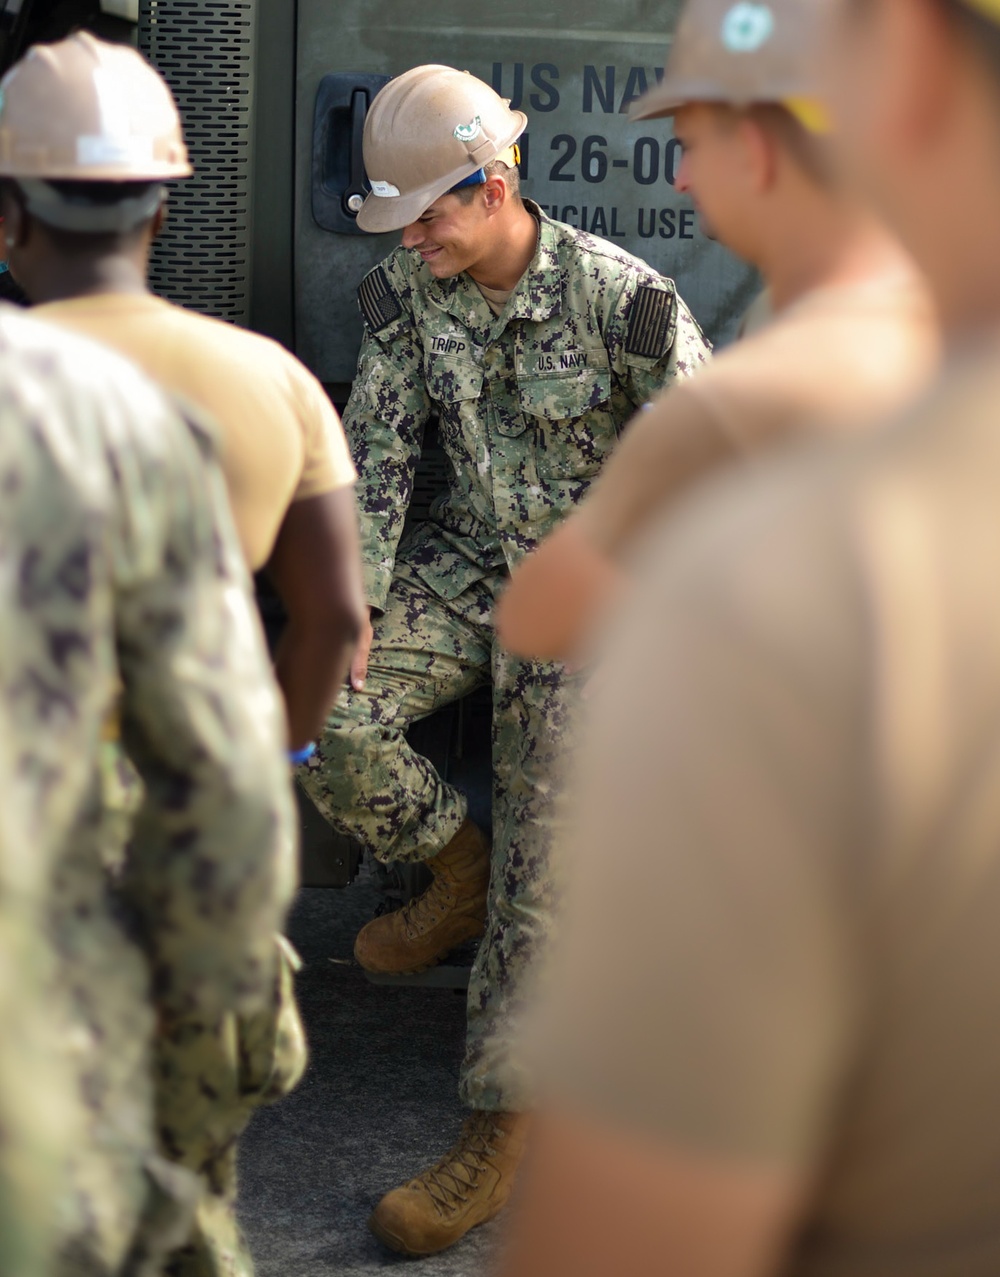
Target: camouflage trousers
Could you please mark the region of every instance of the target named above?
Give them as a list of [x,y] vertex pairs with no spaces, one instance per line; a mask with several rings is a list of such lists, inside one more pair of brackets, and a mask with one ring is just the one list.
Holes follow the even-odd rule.
[[173,1163],[197,1173],[203,1186],[189,1243],[174,1254],[166,1269],[167,1277],[252,1277],[254,1265],[236,1219],[236,1145],[255,1108],[286,1096],[300,1080],[306,1061],[305,1036],[294,997],[293,978],[300,961],[286,938],[277,936],[281,960],[271,1003],[252,1016],[231,1014],[210,1023],[192,1021],[170,1025],[158,1042],[154,1067],[157,1117],[161,1147]]
[[[147,959],[121,921],[101,863],[99,842],[94,842],[92,858],[82,853],[75,864],[56,867],[48,935],[56,966],[45,1003],[58,1037],[57,1053],[74,1085],[68,1099],[82,1118],[82,1132],[69,1151],[66,1192],[59,1197],[56,1255],[51,1272],[58,1277],[161,1277],[168,1255],[188,1236],[200,1187],[195,1176],[166,1160],[158,1151],[154,1122],[152,1066],[155,1032]],[[89,822],[82,820],[76,829],[82,847],[91,842]]]
[[508,579],[505,569],[496,569],[452,599],[440,597],[405,561],[398,563],[384,613],[377,619],[365,690],[345,690],[330,717],[314,758],[297,776],[317,807],[336,828],[357,838],[378,860],[412,862],[435,856],[451,840],[467,816],[467,799],[409,746],[404,734],[407,726],[492,681],[493,847],[487,926],[470,976],[466,1053],[460,1079],[461,1097],[471,1108],[518,1111],[531,1106],[531,1090],[523,1059],[511,1048],[513,1023],[525,996],[529,971],[549,931],[554,899],[549,859],[557,811],[553,802],[577,684],[560,666],[522,660],[504,651],[496,640],[491,620],[496,598]]
[[[289,941],[278,935],[278,968],[270,1002],[253,1015],[228,1014],[210,1022],[191,1020],[159,1026],[146,1067],[160,1151],[167,1163],[156,1159],[157,1167],[175,1168],[178,1176],[189,1178],[195,1190],[186,1243],[173,1251],[163,1270],[167,1277],[252,1277],[255,1268],[237,1222],[236,1145],[255,1109],[286,1096],[300,1080],[308,1059],[305,1037],[294,994],[294,974],[301,963]],[[119,745],[115,731],[104,742],[102,759],[103,811],[103,861],[109,873],[115,875],[126,855],[126,844],[141,797],[141,782]]]

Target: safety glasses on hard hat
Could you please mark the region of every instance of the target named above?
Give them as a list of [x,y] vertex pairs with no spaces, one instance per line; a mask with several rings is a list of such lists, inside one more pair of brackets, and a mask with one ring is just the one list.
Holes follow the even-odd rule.
[[[486,169],[482,167],[450,188],[447,193],[453,193],[472,186],[484,184],[487,180]],[[510,167],[517,167],[522,159],[519,146],[515,143],[496,156],[496,160]]]

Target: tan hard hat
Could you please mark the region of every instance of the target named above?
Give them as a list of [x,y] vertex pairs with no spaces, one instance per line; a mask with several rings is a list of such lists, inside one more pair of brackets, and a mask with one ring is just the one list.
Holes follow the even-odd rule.
[[364,162],[372,189],[358,215],[358,224],[366,231],[381,232],[401,229],[419,218],[434,201],[507,150],[526,129],[527,116],[514,110],[487,84],[468,73],[441,65],[415,67],[389,82],[375,97],[364,127]]
[[689,0],[681,14],[662,81],[634,104],[629,117],[635,120],[669,116],[682,106],[696,102],[719,102],[737,106],[769,102],[787,104],[809,127],[821,131],[822,108],[817,97],[817,78],[812,67],[830,8],[825,0]]
[[34,46],[0,81],[0,176],[27,179],[93,181],[153,181],[188,176],[191,172],[175,100],[163,78],[132,47],[100,41],[88,33],[78,33],[58,43]]

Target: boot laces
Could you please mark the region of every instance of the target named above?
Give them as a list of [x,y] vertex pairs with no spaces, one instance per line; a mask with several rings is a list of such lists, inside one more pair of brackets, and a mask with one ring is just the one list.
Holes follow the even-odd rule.
[[436,924],[453,903],[449,898],[453,894],[447,884],[439,878],[435,878],[434,882],[419,896],[405,905],[401,912],[401,920],[409,933],[423,933],[427,928]]
[[440,1162],[424,1174],[418,1181],[432,1199],[440,1215],[450,1214],[466,1204],[470,1192],[476,1189],[479,1178],[497,1152],[497,1144],[502,1141],[505,1132],[494,1123],[492,1112],[482,1111],[467,1119],[458,1143]]

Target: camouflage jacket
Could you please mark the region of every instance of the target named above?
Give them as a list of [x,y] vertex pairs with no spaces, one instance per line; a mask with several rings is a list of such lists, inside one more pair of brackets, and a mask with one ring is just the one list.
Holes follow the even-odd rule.
[[490,569],[514,563],[548,533],[587,490],[633,412],[674,377],[688,375],[709,357],[710,346],[669,280],[613,244],[549,219],[532,203],[526,204],[541,225],[536,255],[498,318],[468,274],[436,281],[418,255],[400,247],[364,279],[359,295],[365,328],[357,375],[344,419],[357,468],[366,592],[369,603],[381,608],[387,595],[427,420],[436,412],[441,440],[454,475],[432,509],[430,522],[409,541],[407,558],[441,597],[455,597]]
[[[93,344],[4,309],[0,321],[0,774],[4,798],[0,837],[0,892],[17,895],[41,924],[48,960],[46,1009],[87,1135],[72,1150],[77,1208],[63,1213],[64,1238],[83,1271],[119,1271],[145,1215],[157,1216],[151,1166],[156,1163],[148,1053],[156,1017],[256,1007],[269,995],[274,976],[274,930],[280,926],[294,879],[294,825],[282,715],[210,437],[180,416],[130,364]],[[125,746],[146,784],[125,877],[115,889],[104,868],[100,748],[103,724],[118,703]],[[36,1105],[40,1114],[60,1099],[44,1094]],[[20,861],[28,856],[36,868],[29,880]],[[0,1052],[19,1046],[7,1036]],[[5,1141],[0,1130],[0,1182]]]

